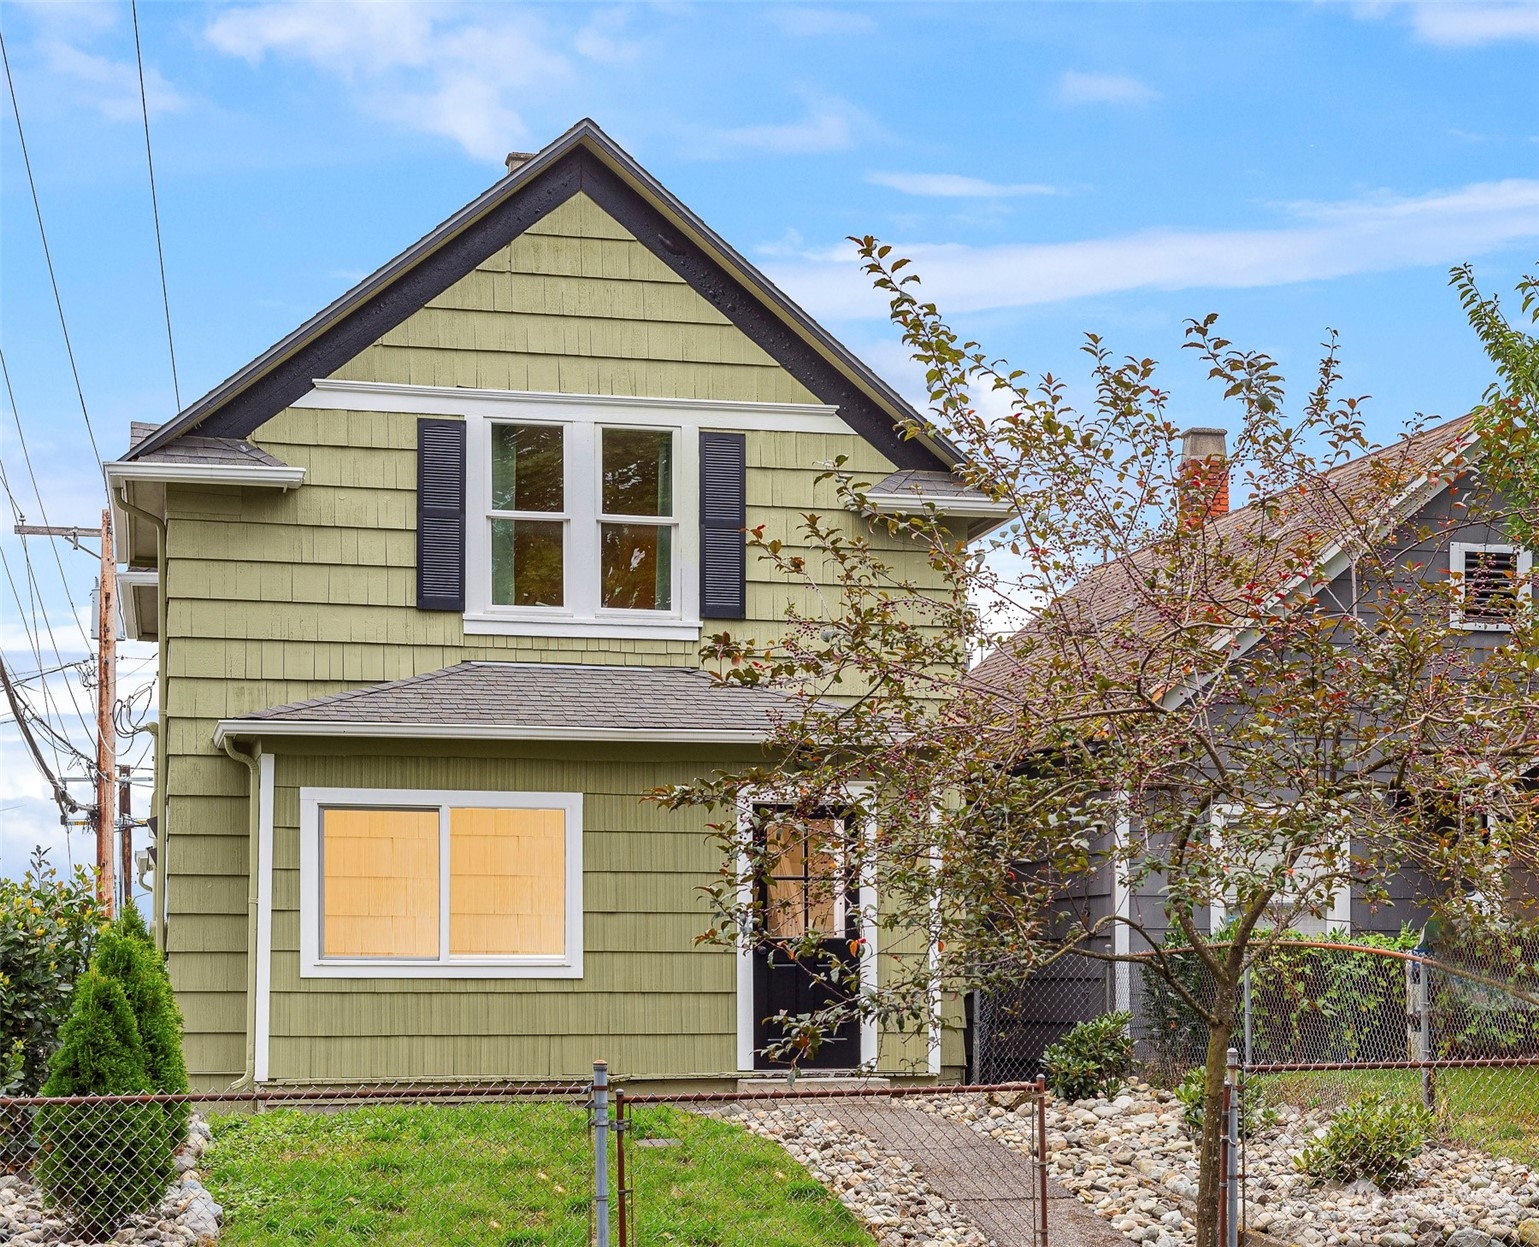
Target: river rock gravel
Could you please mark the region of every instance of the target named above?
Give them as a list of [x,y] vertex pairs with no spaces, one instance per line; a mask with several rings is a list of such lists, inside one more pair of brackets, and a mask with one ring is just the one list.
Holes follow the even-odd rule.
[[51,1247],[96,1247],[100,1244],[172,1247],[213,1247],[217,1243],[223,1210],[203,1184],[198,1167],[210,1138],[209,1128],[201,1117],[192,1117],[187,1144],[176,1154],[178,1177],[155,1213],[136,1217],[106,1240],[79,1238],[65,1219],[46,1211],[42,1194],[25,1174],[0,1175],[0,1243],[21,1245],[47,1244]]
[[901,1156],[808,1106],[778,1105],[772,1108],[744,1107],[720,1113],[753,1133],[778,1143],[867,1227],[880,1247],[994,1247],[993,1241],[968,1221],[963,1213],[928,1184],[919,1168]]
[[[1469,1149],[1432,1145],[1413,1162],[1411,1183],[1387,1192],[1365,1181],[1348,1185],[1317,1182],[1299,1173],[1292,1158],[1326,1129],[1330,1113],[1282,1107],[1273,1126],[1249,1142],[1246,1225],[1277,1241],[1307,1247],[1482,1247],[1539,1242],[1539,1177],[1528,1166]],[[1135,1082],[1113,1101],[1048,1102],[1047,1147],[1051,1176],[1133,1241],[1156,1247],[1183,1247],[1196,1241],[1191,1215],[1197,1188],[1194,1146],[1184,1127],[1182,1106],[1172,1093]],[[925,1102],[928,1110],[960,1122],[1029,1153],[1031,1128],[1024,1106],[1019,1114],[1002,1104],[939,1097]]]

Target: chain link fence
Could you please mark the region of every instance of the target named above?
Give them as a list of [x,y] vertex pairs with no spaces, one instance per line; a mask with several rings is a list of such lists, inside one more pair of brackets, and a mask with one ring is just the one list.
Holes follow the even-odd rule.
[[[621,1247],[704,1242],[725,1247],[870,1245],[890,1247],[1014,1247],[1047,1243],[1047,1172],[1041,1144],[1045,1096],[1037,1085],[894,1087],[877,1082],[820,1087],[812,1078],[794,1087],[715,1093],[619,1096]],[[731,1191],[732,1212],[722,1206],[723,1191]]]
[[217,1094],[0,1099],[6,1170],[0,1177],[0,1243],[134,1243],[212,1247],[213,1243],[342,1245],[508,1247],[512,1244],[584,1245],[593,1241],[593,1158],[589,1086],[482,1083],[451,1086],[353,1086],[337,1088],[274,1088]]
[[607,1072],[596,1067],[594,1083],[266,1088],[221,1094],[0,1098],[0,1243],[157,1244],[161,1247],[377,1247],[681,1244],[799,1247],[825,1244],[978,1247],[1043,1241],[1045,1165],[1041,1150],[1042,1097],[1034,1086],[931,1088],[839,1085],[807,1077],[795,1089],[640,1096],[607,1093]]
[[[1263,1231],[1289,1242],[1437,1244],[1464,1228],[1503,1242],[1539,1234],[1539,947],[1512,940],[1473,945],[1443,939],[1430,949],[1402,949],[1287,939],[1251,968],[1243,984],[1234,1034],[1234,1229]],[[1160,1247],[1189,1241],[1197,1187],[1196,1140],[1201,1132],[1208,1029],[1198,1009],[1146,959],[1119,963],[1068,957],[1075,965],[974,1006],[976,1067],[984,1077],[1035,1075],[1045,1049],[1079,1020],[1126,1010],[1134,1055],[1132,1075],[1118,1093],[1096,1103],[1052,1104],[1048,1115],[1048,1149],[1056,1176],[1120,1230]],[[1167,950],[1176,983],[1204,1008],[1214,1000],[1214,984],[1196,955]]]

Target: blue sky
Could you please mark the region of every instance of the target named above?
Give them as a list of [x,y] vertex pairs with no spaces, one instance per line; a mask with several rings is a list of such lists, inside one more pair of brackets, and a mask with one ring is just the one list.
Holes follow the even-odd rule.
[[[533,150],[588,115],[841,337],[912,395],[914,379],[842,239],[874,232],[915,256],[928,288],[962,329],[1017,366],[1083,379],[1080,335],[1094,329],[1117,352],[1164,359],[1178,418],[1223,423],[1224,413],[1178,346],[1183,319],[1217,310],[1235,341],[1273,353],[1302,384],[1328,327],[1341,331],[1347,391],[1373,396],[1369,419],[1383,438],[1414,412],[1461,414],[1479,395],[1489,372],[1445,282],[1448,265],[1471,259],[1485,285],[1502,290],[1539,265],[1539,3],[774,5],[720,4],[587,5],[287,3],[185,4],[145,0],[139,13],[181,397],[190,401],[493,182],[509,149]],[[124,448],[129,420],[163,420],[175,412],[147,186],[130,10],[126,4],[9,1],[0,18],[86,404],[104,456]],[[0,139],[0,334],[42,502],[34,494],[6,400],[0,439],[7,478],[28,521],[77,522],[99,514],[101,486],[68,367],[9,106]],[[38,627],[0,585],[0,648],[21,672],[53,664],[49,630],[66,662],[86,653],[71,607],[87,607],[94,570],[87,556],[8,535],[2,545],[24,602],[36,594]],[[13,871],[34,842],[85,858],[85,836],[63,845],[51,804],[6,721],[0,724],[0,870]],[[69,703],[86,693],[69,675],[28,684],[32,699],[78,747],[89,742]],[[129,646],[124,691],[150,677],[152,652]]]

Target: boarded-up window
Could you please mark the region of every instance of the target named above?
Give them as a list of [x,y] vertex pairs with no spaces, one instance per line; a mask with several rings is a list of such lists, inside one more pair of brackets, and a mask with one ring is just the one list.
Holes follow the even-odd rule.
[[565,815],[560,809],[529,809],[452,808],[450,812],[450,956],[517,955],[561,955],[564,951],[565,907]]
[[767,828],[767,851],[774,864],[767,882],[765,933],[769,939],[797,939],[813,933],[829,937],[841,935],[845,922],[845,907],[836,845],[843,828],[840,820],[826,819],[788,820],[770,823]]
[[561,957],[567,954],[567,811],[563,808],[434,807],[426,808],[325,808],[321,814],[321,956],[331,959],[378,959],[442,962],[458,958],[515,957]]
[[322,853],[323,887],[323,954],[328,957],[414,959],[436,959],[439,954],[439,863],[440,815],[438,809],[329,809],[324,812]]

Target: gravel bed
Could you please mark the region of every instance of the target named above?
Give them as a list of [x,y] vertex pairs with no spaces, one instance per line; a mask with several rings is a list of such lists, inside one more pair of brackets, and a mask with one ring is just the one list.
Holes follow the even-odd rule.
[[[1283,1107],[1274,1126],[1248,1143],[1247,1225],[1279,1241],[1310,1247],[1494,1247],[1499,1243],[1539,1247],[1539,1175],[1526,1166],[1469,1149],[1432,1146],[1413,1162],[1411,1184],[1384,1193],[1367,1180],[1349,1185],[1317,1182],[1297,1172],[1292,1158],[1328,1125],[1329,1112],[1305,1112]],[[1047,1144],[1051,1176],[1131,1240],[1157,1247],[1181,1247],[1196,1241],[1191,1209],[1197,1191],[1195,1149],[1183,1126],[1181,1105],[1172,1094],[1136,1082],[1116,1100],[1047,1104]],[[929,1111],[960,1121],[1022,1151],[1029,1151],[1030,1124],[1005,1105],[939,1099],[925,1102]]]
[[737,1108],[717,1111],[755,1134],[778,1143],[867,1227],[881,1247],[994,1247],[993,1241],[970,1223],[962,1212],[928,1184],[919,1168],[895,1152],[876,1143],[810,1107],[786,1105],[768,1109]]
[[[194,1114],[190,1125],[188,1142],[175,1156],[179,1176],[155,1214],[135,1217],[106,1242],[114,1244],[155,1244],[164,1247],[213,1247],[218,1241],[222,1208],[203,1185],[198,1167],[210,1138],[209,1128],[202,1118]],[[95,1247],[101,1240],[76,1238],[67,1220],[46,1213],[42,1195],[25,1174],[0,1175],[0,1244],[48,1244],[63,1247]]]

